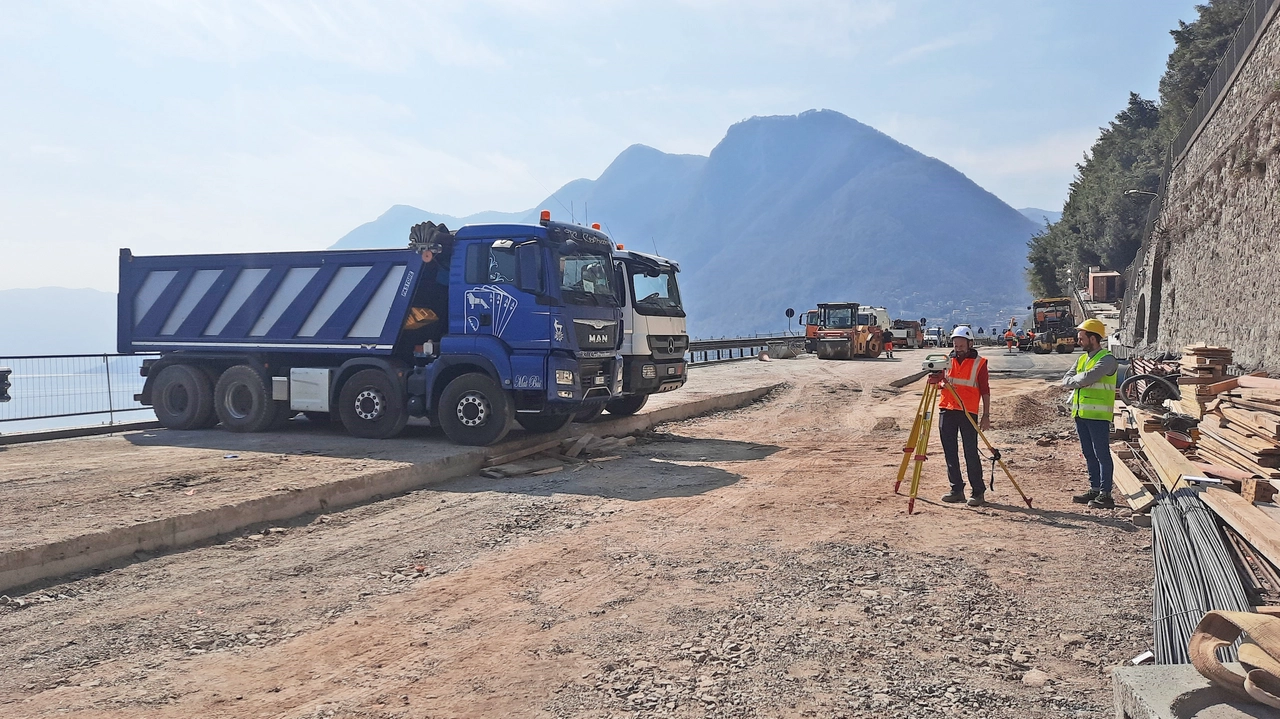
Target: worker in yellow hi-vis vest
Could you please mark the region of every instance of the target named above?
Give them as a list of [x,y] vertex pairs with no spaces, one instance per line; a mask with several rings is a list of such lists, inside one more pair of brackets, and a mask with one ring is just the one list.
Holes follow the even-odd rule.
[[1077,342],[1084,351],[1074,366],[1063,378],[1062,385],[1073,390],[1071,397],[1071,409],[1088,469],[1090,485],[1088,491],[1073,497],[1073,501],[1087,504],[1094,509],[1110,509],[1115,507],[1112,496],[1113,478],[1113,463],[1109,445],[1109,439],[1115,399],[1118,364],[1114,356],[1101,345],[1106,332],[1104,324],[1098,319],[1087,319],[1077,327]]

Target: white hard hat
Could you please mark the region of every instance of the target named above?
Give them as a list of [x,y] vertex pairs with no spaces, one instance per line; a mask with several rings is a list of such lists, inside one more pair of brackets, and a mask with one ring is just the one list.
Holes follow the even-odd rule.
[[954,339],[958,337],[963,337],[973,342],[973,334],[970,328],[965,326],[957,326],[951,334],[951,339]]

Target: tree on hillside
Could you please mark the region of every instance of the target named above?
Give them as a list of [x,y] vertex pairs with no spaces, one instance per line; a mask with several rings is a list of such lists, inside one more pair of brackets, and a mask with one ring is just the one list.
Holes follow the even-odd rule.
[[1031,264],[1028,273],[1031,292],[1038,297],[1063,295],[1073,271],[1093,265],[1124,268],[1132,261],[1138,249],[1147,208],[1146,202],[1123,195],[1124,190],[1132,188],[1154,191],[1158,185],[1164,152],[1157,138],[1160,112],[1156,104],[1131,92],[1128,105],[1102,132],[1077,170],[1061,219],[1032,238],[1028,258]]
[[1175,48],[1168,58],[1166,70],[1159,83],[1162,117],[1160,134],[1165,142],[1172,141],[1196,104],[1202,89],[1207,85],[1253,0],[1212,0],[1207,4],[1197,5],[1198,19],[1190,24],[1179,22],[1179,28],[1169,32],[1175,38]]
[[1175,44],[1160,83],[1160,106],[1131,92],[1127,107],[1106,127],[1078,167],[1060,220],[1036,235],[1029,242],[1027,277],[1029,288],[1035,296],[1059,296],[1090,265],[1101,264],[1118,270],[1129,266],[1138,251],[1150,197],[1124,197],[1124,189],[1157,190],[1166,148],[1188,117],[1250,5],[1250,0],[1212,0],[1196,7],[1198,19],[1171,31]]

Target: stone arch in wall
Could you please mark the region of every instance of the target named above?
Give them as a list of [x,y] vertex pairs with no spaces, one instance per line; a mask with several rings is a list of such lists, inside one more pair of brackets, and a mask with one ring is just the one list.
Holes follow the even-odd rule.
[[1152,345],[1157,343],[1163,282],[1165,278],[1164,253],[1157,251],[1153,259],[1151,278],[1150,299],[1149,311],[1147,315],[1145,339],[1147,344]]

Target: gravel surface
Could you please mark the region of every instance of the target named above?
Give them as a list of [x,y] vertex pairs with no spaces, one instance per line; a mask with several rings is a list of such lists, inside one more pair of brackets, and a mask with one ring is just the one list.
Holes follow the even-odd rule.
[[916,515],[891,488],[920,387],[888,388],[909,363],[818,361],[729,365],[715,381],[729,386],[766,375],[789,386],[751,407],[664,426],[612,460],[582,464],[551,475],[494,480],[472,477],[340,512],[250,529],[233,537],[35,588],[0,606],[0,716],[252,717],[1112,717],[1109,669],[1150,646],[1150,534],[1127,523],[1125,510],[1095,511],[1069,502],[1084,483],[1082,458],[1052,389],[1041,380],[995,380],[995,441],[1035,505],[1029,511],[1001,477],[988,507],[976,510],[936,503],[946,489],[941,458],[928,462]]

